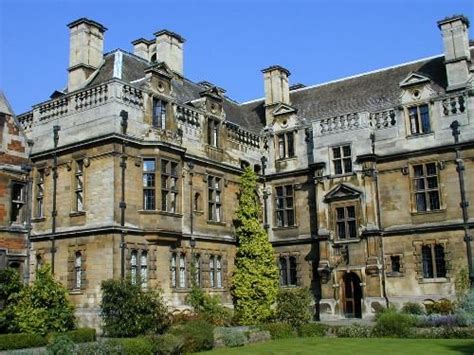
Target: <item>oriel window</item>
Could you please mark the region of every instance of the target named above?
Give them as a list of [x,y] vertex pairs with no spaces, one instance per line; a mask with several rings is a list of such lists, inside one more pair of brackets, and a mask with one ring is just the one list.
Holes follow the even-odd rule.
[[333,168],[336,175],[344,174],[352,172],[352,162],[351,145],[342,145],[344,146],[332,147],[333,163]]
[[143,162],[143,210],[155,210],[156,206],[155,205],[156,196],[155,198],[155,182],[156,168],[155,159],[144,159]]
[[178,163],[171,161],[162,159],[161,162],[161,210],[166,212],[177,213],[178,191]]
[[413,179],[414,193],[415,207],[417,212],[434,211],[440,209],[440,199],[437,167],[436,163],[429,163],[425,164],[413,165]]
[[289,227],[295,225],[294,202],[294,194],[292,185],[286,185],[282,186],[276,187],[275,207],[277,227]]
[[165,101],[155,98],[153,100],[153,112],[152,123],[153,127],[165,130],[167,125],[166,118],[166,110],[167,104]]

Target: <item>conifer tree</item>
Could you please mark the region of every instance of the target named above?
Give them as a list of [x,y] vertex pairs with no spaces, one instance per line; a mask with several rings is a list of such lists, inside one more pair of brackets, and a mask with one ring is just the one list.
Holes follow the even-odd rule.
[[257,193],[257,176],[248,166],[241,177],[240,184],[239,204],[234,222],[237,240],[237,251],[235,261],[235,269],[232,280],[232,292],[236,315],[241,324],[248,325],[256,324],[266,320],[272,316],[272,306],[275,302],[278,291],[278,269],[274,257],[273,248],[260,221],[261,207]]

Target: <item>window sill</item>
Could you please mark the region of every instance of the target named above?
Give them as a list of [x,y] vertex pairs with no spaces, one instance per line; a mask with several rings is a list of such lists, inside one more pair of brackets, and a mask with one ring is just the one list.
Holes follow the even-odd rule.
[[71,289],[73,290],[69,290],[69,295],[82,295],[84,293],[83,290],[79,289]]
[[450,279],[446,277],[443,278],[421,278],[419,281],[420,284],[439,283],[446,283],[450,281]]
[[352,171],[352,172],[340,174],[333,174],[332,173],[331,178],[338,178],[349,177],[355,175],[355,172]]
[[353,238],[355,239],[339,240],[341,239],[334,240],[334,242],[333,243],[337,245],[337,244],[341,245],[346,244],[358,243],[362,240],[359,238]]
[[298,157],[297,156],[294,156],[290,157],[280,158],[276,159],[276,163],[285,162],[285,161],[298,160]]
[[428,132],[426,133],[413,134],[407,135],[407,137],[405,138],[410,139],[414,139],[424,137],[430,136],[434,136],[434,132]]
[[296,284],[294,285],[280,285],[280,288],[289,289],[297,288],[300,287]]
[[70,212],[69,215],[71,217],[75,217],[82,216],[86,215],[86,211],[72,211],[74,212]]
[[204,213],[204,211],[200,210],[193,210],[193,213],[196,215],[203,215]]
[[207,224],[219,226],[226,226],[226,223],[224,222],[220,222],[209,220],[208,219]]
[[223,150],[223,149],[216,146],[215,146],[208,144],[207,147],[208,149],[213,150],[219,152],[221,152],[222,154]]
[[182,218],[183,216],[182,214],[178,213],[163,211],[157,211],[157,215],[158,214],[166,216],[174,217],[178,218]]
[[36,223],[44,222],[46,219],[46,217],[42,216],[44,217],[39,217],[33,218],[32,217],[31,222]]
[[275,231],[284,230],[297,229],[298,227],[298,225],[293,225],[291,226],[285,226],[273,227],[272,230]]
[[386,277],[403,277],[405,276],[404,273],[400,272],[387,272],[386,275]]
[[426,211],[412,211],[411,214],[415,216],[416,215],[422,215],[437,214],[442,213],[446,211],[446,209],[438,209],[440,210]]

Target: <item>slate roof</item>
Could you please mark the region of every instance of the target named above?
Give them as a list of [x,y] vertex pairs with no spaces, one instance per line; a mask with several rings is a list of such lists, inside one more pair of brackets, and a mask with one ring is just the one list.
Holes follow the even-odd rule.
[[[430,78],[437,91],[444,92],[447,82],[443,55],[401,65],[338,80],[318,85],[306,87],[290,91],[290,102],[298,111],[298,115],[310,119],[315,119],[335,116],[350,113],[367,111],[372,112],[387,109],[398,105],[400,92],[399,83],[412,72],[419,73]],[[265,119],[264,98],[250,102],[239,104],[225,96],[223,104],[227,116],[227,120],[258,134],[265,125]],[[145,60],[127,52],[123,52],[122,80],[129,82],[141,79],[145,76],[144,69],[151,64]],[[178,102],[183,103],[200,98],[200,93],[206,88],[187,79],[179,82],[173,79],[172,84],[177,95]],[[88,85],[95,85],[113,78],[114,56],[115,51],[105,55],[104,63],[96,75]]]

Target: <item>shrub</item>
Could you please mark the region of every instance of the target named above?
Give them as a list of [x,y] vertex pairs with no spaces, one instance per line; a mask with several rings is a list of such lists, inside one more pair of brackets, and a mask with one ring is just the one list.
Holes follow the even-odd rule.
[[457,318],[459,323],[464,326],[470,326],[474,325],[474,291],[469,291],[471,292],[466,293],[464,297],[461,297],[459,302],[458,307],[455,312]]
[[108,341],[100,340],[96,342],[76,344],[75,353],[72,355],[110,355],[125,354],[120,344],[113,341]]
[[149,338],[145,337],[136,337],[134,338],[125,338],[115,339],[109,340],[109,346],[111,345],[113,347],[122,349],[122,354],[133,355],[149,355],[154,354],[154,345],[153,341]]
[[448,327],[438,327],[436,328],[432,328],[418,329],[415,335],[416,338],[443,339],[463,339],[474,338],[474,329],[470,328]]
[[372,331],[371,327],[367,326],[364,326],[357,323],[355,323],[350,326],[344,326],[335,328],[335,334],[337,337],[346,338],[367,338],[371,337],[371,333]]
[[175,311],[169,314],[170,324],[175,325],[185,323],[193,320],[197,320],[201,319],[201,316],[195,313],[195,312],[188,309],[184,309],[186,310],[179,311]]
[[272,315],[272,305],[275,303],[279,285],[279,273],[274,258],[274,250],[260,221],[261,213],[261,205],[257,193],[257,177],[251,168],[247,167],[241,177],[240,184],[240,191],[238,196],[239,204],[234,221],[235,233],[237,240],[237,248],[234,273],[232,279],[232,286],[231,290],[234,302],[236,317],[241,324],[252,325],[267,321]]
[[373,330],[373,335],[381,337],[406,337],[410,335],[411,327],[415,325],[415,320],[413,316],[408,314],[400,313],[392,309],[384,312],[378,318],[375,326]]
[[204,292],[201,288],[196,285],[193,285],[192,289],[186,298],[186,302],[193,307],[193,309],[198,316],[216,326],[225,326],[230,324],[232,319],[232,311],[221,304],[220,296],[216,295],[210,295]]
[[426,310],[427,314],[445,314],[443,315],[451,314],[455,311],[455,306],[453,302],[449,300],[445,299],[443,300],[427,303],[425,305]]
[[327,328],[327,326],[323,324],[319,323],[308,323],[306,324],[302,324],[298,329],[298,335],[302,337],[321,337],[325,336]]
[[23,284],[21,280],[20,275],[15,269],[10,268],[0,269],[0,333],[16,332],[18,329],[15,327],[13,306],[15,305],[18,299],[18,295],[23,288]]
[[51,343],[58,337],[67,336],[72,342],[77,343],[92,342],[96,340],[96,330],[93,328],[81,328],[73,330],[62,333],[52,333],[48,334],[47,338],[49,343]]
[[101,312],[104,322],[104,331],[108,336],[115,337],[131,337],[148,333],[160,333],[164,331],[168,325],[169,321],[167,315],[167,310],[161,295],[158,291],[142,291],[140,284],[134,284],[129,280],[107,280],[102,283],[102,288],[103,294],[101,306],[102,310]]
[[247,339],[243,331],[233,328],[223,328],[220,333],[223,341],[226,347],[237,347],[245,345],[247,341]]
[[403,306],[401,310],[402,313],[410,314],[415,315],[421,315],[425,314],[425,311],[424,306],[418,303],[412,302],[406,302]]
[[194,321],[191,321],[182,325],[173,326],[169,332],[174,335],[182,335],[184,339],[183,352],[188,353],[203,351],[212,349],[214,341],[213,330],[213,325],[204,320],[198,320]]
[[44,265],[37,271],[35,281],[28,287],[24,287],[18,296],[18,301],[14,306],[14,321],[19,330],[26,333],[34,333],[44,335],[50,332],[63,332],[74,328],[74,309],[72,305],[68,300],[66,290],[52,275],[48,265]]
[[47,350],[47,354],[54,355],[67,355],[75,353],[76,349],[75,343],[69,338],[66,336],[59,336],[53,339],[55,340],[50,344],[48,345]]
[[154,336],[151,338],[153,342],[153,353],[159,355],[178,355],[182,354],[182,350],[184,345],[184,340],[182,336],[175,335],[170,333],[165,334],[160,336]]
[[296,336],[296,333],[292,327],[292,326],[287,323],[268,323],[261,326],[261,330],[266,330],[270,332],[272,339],[276,339],[291,338]]
[[295,288],[293,289],[281,289],[278,294],[277,298],[276,315],[277,321],[287,323],[296,328],[304,324],[309,322],[311,318],[310,307],[312,299],[310,292],[307,288]]
[[34,334],[18,333],[16,334],[8,334],[0,335],[0,350],[6,350],[26,348],[39,347],[47,345],[47,339],[40,335]]
[[453,327],[461,325],[457,316],[455,315],[449,315],[431,314],[429,315],[416,317],[416,327],[440,327],[444,326]]

